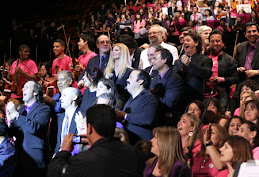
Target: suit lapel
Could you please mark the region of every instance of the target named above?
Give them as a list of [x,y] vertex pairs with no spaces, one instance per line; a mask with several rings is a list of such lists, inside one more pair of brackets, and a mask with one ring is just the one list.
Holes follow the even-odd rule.
[[[257,59],[259,56],[259,44],[258,44],[255,50],[255,51],[251,65],[252,66],[253,66],[253,64]],[[252,68],[253,68],[254,67],[252,67]]]
[[33,107],[32,107],[27,115],[28,116],[38,107],[40,103],[38,102],[37,101]]
[[77,132],[76,124],[75,120],[75,116],[77,112],[78,114],[79,108],[78,106],[73,115],[69,129],[69,132],[72,133],[76,134]]

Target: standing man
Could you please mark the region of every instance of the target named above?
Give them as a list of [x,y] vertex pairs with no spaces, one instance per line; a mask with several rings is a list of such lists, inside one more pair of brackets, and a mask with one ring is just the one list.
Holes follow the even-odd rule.
[[[162,27],[158,25],[152,25],[149,30],[149,40],[150,44],[159,44],[164,48],[169,50],[173,56],[173,65],[176,59],[177,61],[178,57],[178,53],[177,48],[171,45],[164,42],[163,43],[163,38],[164,32],[163,27]],[[143,63],[143,69],[144,69],[151,65],[150,64],[148,60],[147,49],[146,49],[141,52],[140,60],[141,59]]]
[[173,57],[171,53],[166,49],[162,48],[158,48],[155,52],[154,56],[152,60],[152,64],[155,70],[157,70],[159,74],[153,79],[151,83],[150,88],[151,89],[153,94],[156,95],[159,100],[160,104],[161,111],[159,121],[159,125],[169,125],[171,126],[176,125],[178,116],[175,111],[175,107],[181,95],[183,84],[182,78],[175,72],[173,71],[172,66]]
[[[16,82],[10,77],[16,73],[19,75],[21,75],[21,78],[20,83],[17,83],[17,87],[21,88],[22,89],[27,80],[37,80],[38,69],[36,64],[33,60],[29,59],[30,55],[30,47],[27,45],[24,44],[19,46],[19,52],[20,58],[13,62],[12,67],[11,65],[10,75],[8,76],[8,80],[12,80],[12,83]],[[22,93],[14,93],[14,91],[11,95],[12,98],[16,98],[22,100]]]
[[131,95],[131,96],[124,106],[123,111],[116,111],[116,115],[119,121],[126,121],[126,129],[129,135],[130,143],[133,144],[137,143],[141,139],[147,140],[151,140],[153,136],[152,131],[158,105],[158,103],[154,96],[150,93],[148,91],[149,86],[150,82],[150,76],[145,71],[141,70],[133,70],[127,80],[127,85],[126,89]]
[[239,75],[239,83],[247,79],[251,79],[257,81],[255,82],[259,83],[259,70],[258,72],[259,66],[259,47],[258,42],[259,28],[257,24],[253,22],[249,22],[246,24],[245,31],[245,36],[247,39],[247,41],[243,42],[237,46],[237,52],[235,56],[235,58],[238,62],[238,66],[237,70]]
[[15,146],[16,146],[18,158],[17,161],[17,174],[20,176],[44,176],[45,168],[45,160],[47,157],[46,150],[46,142],[47,128],[49,120],[50,110],[49,106],[42,104],[43,98],[42,88],[38,82],[32,81],[27,81],[23,88],[23,100],[25,104],[25,107],[20,109],[17,111],[13,102],[9,102],[6,108],[8,116],[11,122],[11,131],[16,138]]
[[[77,89],[73,87],[68,87],[63,90],[60,98],[61,102],[61,107],[66,111],[58,116],[58,127],[57,140],[57,144],[55,149],[55,153],[57,153],[59,151],[64,139],[65,135],[67,135],[70,133],[72,133],[76,135],[77,133],[75,118],[76,113],[79,111],[78,104],[80,95]],[[77,152],[72,152],[75,153]]]
[[149,45],[148,50],[147,49],[148,60],[150,64],[150,66],[144,69],[148,74],[149,72],[149,74],[151,78],[152,79],[158,75],[158,74],[157,70],[155,70],[152,64],[152,60],[154,56],[155,52],[158,48],[161,48],[161,46],[159,45],[154,44],[156,45],[151,44],[153,45]]
[[199,10],[197,6],[194,6],[193,8],[193,12],[191,16],[190,17],[190,21],[193,21],[195,25],[195,27],[194,27],[197,32],[198,30],[201,25],[201,23],[203,19],[203,15],[197,11]]
[[65,47],[65,43],[64,41],[60,39],[56,39],[54,42],[53,47],[53,51],[55,55],[58,58],[54,59],[52,66],[52,76],[57,76],[57,73],[60,71],[65,70],[69,70],[71,73],[70,66],[72,63],[72,59],[64,53]]
[[50,161],[48,168],[48,177],[61,177],[59,176],[67,177],[76,176],[87,177],[91,176],[94,177],[122,177],[138,177],[142,175],[143,165],[139,155],[135,148],[125,143],[114,137],[115,128],[116,122],[116,118],[114,110],[110,106],[106,105],[94,105],[87,110],[87,134],[85,134],[88,143],[90,147],[90,149],[72,157],[70,156],[74,146],[73,143],[73,134],[69,134],[65,136],[64,141],[61,148],[61,151],[56,154],[55,158]]

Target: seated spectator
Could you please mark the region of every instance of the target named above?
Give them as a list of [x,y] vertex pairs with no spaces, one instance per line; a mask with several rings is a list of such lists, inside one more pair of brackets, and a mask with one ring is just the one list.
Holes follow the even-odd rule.
[[220,21],[220,26],[217,27],[217,29],[219,29],[223,32],[231,32],[231,30],[226,24],[226,19],[225,18],[221,18]]
[[[153,130],[154,137],[151,141],[152,143],[151,152],[156,155],[156,156],[150,159],[146,162],[146,166],[143,173],[143,177],[156,176],[166,176],[175,177],[179,175],[181,170],[181,168],[183,168],[184,163],[184,159],[183,152],[181,144],[181,137],[179,133],[176,128],[170,127],[158,127]],[[182,174],[184,176],[191,176],[190,171],[187,166],[185,167]]]
[[151,158],[153,158],[155,156],[151,151],[152,143],[150,141],[146,140],[142,140],[138,141],[135,145],[135,147],[140,153],[142,155],[145,162]]
[[228,136],[227,132],[224,128],[219,125],[215,123],[211,124],[209,124],[207,128],[203,131],[203,135],[201,139],[202,144],[201,146],[201,150],[197,155],[193,157],[193,165],[194,163],[192,170],[193,177],[198,176],[196,177],[204,175],[213,177],[221,170],[225,167],[225,164],[219,160],[220,158],[219,148],[223,145],[223,140]]
[[[188,146],[190,146],[192,142],[194,137],[193,136],[194,132],[196,132],[198,127],[199,121],[199,120],[195,115],[188,113],[184,113],[186,114],[183,114],[180,120],[177,125],[177,128],[181,136],[182,147],[183,149],[184,154],[186,154],[188,151]],[[200,151],[201,146],[201,142],[197,139],[196,138],[194,147],[192,151],[192,152],[194,156],[196,155],[198,151]]]
[[230,136],[235,135],[237,135],[237,133],[239,130],[239,129],[243,122],[243,119],[242,118],[237,116],[232,116],[234,117],[229,118],[227,122],[226,121],[224,128],[225,126],[225,128],[228,132]]
[[0,119],[0,176],[13,176],[15,169],[16,163],[15,148],[11,142],[9,142],[7,134],[7,126],[5,123],[4,119]]
[[259,106],[258,100],[252,100],[248,101],[245,105],[244,114],[244,118],[247,122],[248,121],[255,123],[257,125],[259,125],[259,112],[258,107],[259,109],[258,105]]
[[[110,106],[104,105],[94,105],[87,110],[87,134],[85,134],[89,146],[91,146],[89,150],[82,152],[75,156],[71,157],[71,153],[74,145],[73,140],[73,134],[66,135],[63,143],[61,148],[61,152],[58,152],[54,158],[50,162],[48,168],[48,176],[53,176],[57,177],[64,176],[83,176],[81,177],[92,176],[104,177],[111,176],[121,176],[136,177],[141,175],[142,171],[142,163],[140,157],[135,148],[123,142],[116,138],[113,138],[114,135],[116,118],[114,110]],[[83,137],[82,141],[86,141]]]
[[240,107],[235,110],[234,115],[239,116],[243,118],[244,118],[245,103],[248,101],[256,99],[255,94],[253,91],[243,91],[242,93],[241,91],[240,98]]
[[222,171],[217,174],[217,177],[231,176],[232,177],[234,174],[235,169],[238,162],[245,162],[253,159],[252,148],[250,144],[245,138],[237,136],[230,136],[224,141],[224,145],[220,148],[220,155],[221,153],[220,161],[225,163],[227,167],[227,169]]
[[124,129],[116,127],[115,130],[114,137],[117,137],[118,138],[123,142],[127,144],[129,144],[129,138],[127,133]]
[[248,121],[245,121],[240,127],[239,131],[238,131],[237,135],[243,137],[249,141],[253,149],[253,156],[254,160],[259,160],[259,133],[258,126],[255,126],[257,125],[253,123]]

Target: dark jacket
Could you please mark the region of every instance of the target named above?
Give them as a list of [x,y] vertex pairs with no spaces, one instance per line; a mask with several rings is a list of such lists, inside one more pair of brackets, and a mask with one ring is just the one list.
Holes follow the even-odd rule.
[[131,67],[135,69],[138,69],[139,67],[140,59],[140,55],[143,50],[144,49],[139,48],[136,48],[134,52],[133,59],[135,61],[132,61]]
[[66,151],[62,151],[57,153],[54,159],[50,161],[48,168],[47,177],[60,177],[63,169],[65,166],[65,173],[62,177],[123,177],[138,177],[142,176],[143,165],[139,155],[136,151],[134,147],[129,145],[114,138],[101,138],[93,144],[89,150],[80,153],[72,157],[70,153]]

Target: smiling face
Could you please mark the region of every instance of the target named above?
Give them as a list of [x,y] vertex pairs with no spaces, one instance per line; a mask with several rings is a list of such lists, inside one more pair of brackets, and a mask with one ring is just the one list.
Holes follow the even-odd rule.
[[230,136],[231,135],[237,135],[238,130],[239,132],[239,127],[240,127],[242,123],[239,118],[232,118],[230,122],[228,130]]
[[210,46],[211,52],[215,55],[219,54],[223,49],[224,45],[222,38],[223,37],[219,34],[213,34],[210,38]]
[[230,163],[232,161],[233,155],[233,151],[232,147],[227,143],[229,142],[225,142],[224,144],[220,149],[220,161],[226,163]]
[[159,149],[157,135],[155,135],[151,140],[152,145],[151,150],[151,152],[157,156],[159,156]]
[[64,54],[65,46],[62,46],[61,43],[57,42],[54,42],[53,47],[53,51],[55,55],[56,56],[60,56],[60,55]]
[[112,50],[112,58],[115,60],[119,60],[121,56],[121,50],[119,46],[114,46]]
[[109,38],[107,38],[109,37],[105,35],[101,35],[98,39],[97,48],[99,49],[99,53],[102,55],[107,54],[110,50],[110,45],[111,43]]
[[246,27],[246,29],[245,36],[250,44],[254,44],[258,38],[258,34],[259,36],[257,28],[255,25],[253,25],[251,26]]
[[160,32],[158,27],[152,27],[151,29],[150,27],[149,34],[149,42],[152,44],[160,44],[158,43],[162,42],[163,38],[162,40],[162,32]]
[[191,125],[191,121],[189,117],[190,116],[182,116],[180,120],[177,125],[177,129],[179,132],[182,138],[184,136],[188,136],[189,133],[193,131],[194,127]]
[[20,58],[23,60],[29,59],[30,55],[30,48],[25,48],[21,51],[19,51]]
[[196,103],[191,103],[189,106],[188,111],[187,112],[191,114],[193,114],[198,118],[200,118],[202,113],[201,110]]
[[159,50],[157,53],[156,51],[152,60],[152,62],[153,68],[159,72],[160,71],[162,71],[165,66],[166,61],[167,61],[166,59],[162,59],[161,57],[161,53]]
[[75,96],[72,92],[71,94],[71,89],[69,88],[67,88],[63,90],[60,98],[61,104],[61,108],[66,109],[70,107],[72,104],[74,100],[75,102]]
[[27,82],[26,82],[22,90],[23,92],[23,101],[26,102],[24,103],[29,105],[35,102],[36,100],[36,95],[34,94],[37,94],[33,91],[34,83],[33,81],[29,81]]
[[254,123],[257,123],[258,121],[258,116],[259,114],[258,109],[255,103],[251,102],[250,102],[246,105],[244,115],[245,113],[245,120],[250,121]]
[[133,94],[133,93],[139,86],[139,81],[137,81],[139,73],[139,71],[135,70],[133,70],[129,76],[129,78],[127,80],[127,84],[126,88],[129,93],[132,94]]
[[149,47],[147,51],[148,60],[150,64],[151,66],[152,64],[152,60],[154,56],[156,50],[155,47]]
[[81,38],[80,38],[77,44],[78,44],[78,49],[80,50],[84,49],[87,45],[87,41],[85,41]]
[[201,36],[202,42],[206,44],[207,47],[209,44],[209,36],[211,32],[211,30],[206,30],[202,32]]
[[188,56],[191,56],[197,52],[197,48],[196,47],[198,46],[198,42],[196,42],[193,40],[191,36],[188,35],[184,37],[184,41],[183,45],[185,52]]
[[63,90],[68,87],[72,84],[72,81],[69,79],[68,78],[65,73],[59,73],[57,79],[57,85],[60,92],[61,94]]

